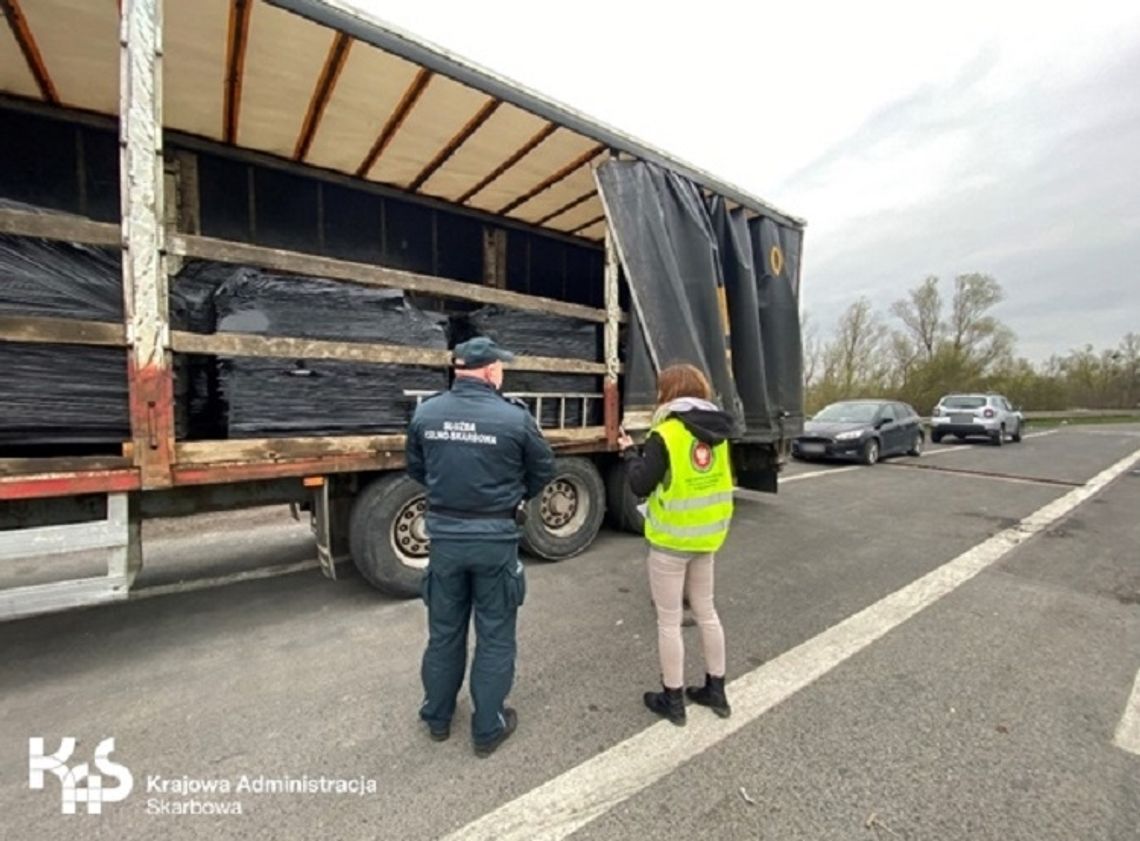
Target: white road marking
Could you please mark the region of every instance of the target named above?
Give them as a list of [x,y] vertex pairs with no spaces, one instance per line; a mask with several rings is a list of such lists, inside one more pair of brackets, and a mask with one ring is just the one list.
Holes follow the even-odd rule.
[[1125,751],[1140,755],[1140,672],[1138,672],[1122,718],[1115,735],[1114,744]]
[[933,455],[952,453],[956,453],[972,451],[977,445],[971,444],[961,444],[951,447],[943,447],[939,449],[929,450],[924,450],[921,454],[922,457]]
[[662,721],[509,802],[447,836],[446,841],[504,841],[508,839],[558,841],[580,829],[750,723],[1004,557],[1007,553],[1061,519],[1140,461],[1140,449],[1095,476],[1087,485],[1074,489],[935,570],[731,683],[728,693],[734,707],[732,719],[720,720],[697,709],[684,730]]
[[806,473],[792,475],[785,478],[780,478],[779,484],[783,484],[796,481],[827,475],[834,475],[860,469],[861,465],[853,465],[845,467],[819,470]]
[[1065,487],[1078,487],[1083,483],[1051,479],[1009,475],[968,469],[955,469],[902,462],[898,462],[888,465],[897,468],[907,468],[913,471],[921,470],[947,477],[957,477],[972,481],[985,480],[1036,486]]
[[1058,433],[1060,429],[1053,429],[1032,433],[1028,433],[1023,436],[1023,440],[1034,438],[1044,437]]
[[1094,429],[1086,427],[1074,426],[1065,427],[1063,428],[1086,435],[1113,437],[1128,437],[1132,438],[1136,437],[1140,437],[1140,431],[1127,430],[1123,429],[1119,430],[1111,431],[1107,429]]

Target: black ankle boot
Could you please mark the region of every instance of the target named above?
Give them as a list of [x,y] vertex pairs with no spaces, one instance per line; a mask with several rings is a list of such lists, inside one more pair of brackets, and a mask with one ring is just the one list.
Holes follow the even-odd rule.
[[731,714],[731,708],[726,697],[724,684],[725,678],[706,675],[706,684],[702,687],[687,687],[686,694],[690,700],[697,704],[711,708],[720,718],[728,718]]
[[648,692],[644,694],[644,703],[652,711],[668,720],[676,726],[686,726],[686,715],[683,690],[679,688],[673,689],[664,686],[662,692]]

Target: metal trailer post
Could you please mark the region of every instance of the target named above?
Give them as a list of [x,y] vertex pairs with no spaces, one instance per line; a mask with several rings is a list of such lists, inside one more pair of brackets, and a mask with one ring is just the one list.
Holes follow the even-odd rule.
[[121,60],[120,149],[121,207],[123,243],[123,290],[128,342],[128,368],[133,456],[144,488],[170,486],[174,441],[174,406],[168,311],[168,284],[163,243],[164,223],[162,141],[162,0],[123,0],[120,35]]
[[[120,145],[124,311],[128,346],[127,367],[134,464],[140,471],[143,487],[170,486],[173,445],[173,390],[169,344],[167,288],[162,239],[163,230],[161,116],[161,0],[123,0],[120,37],[121,62]],[[108,492],[105,515],[101,520],[7,531],[0,560],[102,550],[109,556],[105,575],[10,588],[0,590],[0,620],[125,599],[141,565],[141,518],[138,492]],[[68,494],[83,492],[73,476],[60,477]]]

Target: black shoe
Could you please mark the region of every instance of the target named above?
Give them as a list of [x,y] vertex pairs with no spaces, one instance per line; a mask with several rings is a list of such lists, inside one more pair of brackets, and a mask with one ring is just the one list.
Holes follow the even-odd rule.
[[731,714],[731,708],[726,697],[724,685],[724,677],[714,677],[706,674],[706,684],[702,687],[690,687],[686,688],[686,694],[690,700],[699,705],[709,707],[721,718],[728,718]]
[[516,730],[518,721],[517,713],[513,708],[503,707],[504,727],[494,739],[484,743],[475,743],[474,748],[475,755],[480,758],[487,758],[496,751]]
[[437,742],[443,742],[448,740],[450,736],[450,724],[439,727],[428,726],[429,734],[432,741]]
[[664,687],[662,692],[648,692],[644,694],[643,699],[645,704],[650,710],[668,720],[676,726],[686,726],[686,715],[683,690],[679,688],[673,689]]

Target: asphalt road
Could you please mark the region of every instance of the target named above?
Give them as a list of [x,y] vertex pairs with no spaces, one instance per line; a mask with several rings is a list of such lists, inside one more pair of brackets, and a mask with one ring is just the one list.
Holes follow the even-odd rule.
[[[1130,741],[1140,648],[1140,465],[1120,463],[1140,450],[1140,425],[1067,428],[1003,447],[951,445],[869,468],[795,463],[777,497],[742,494],[730,543],[718,559],[718,605],[726,630],[734,717],[725,722],[693,707],[685,731],[654,721],[639,699],[656,682],[655,630],[638,538],[605,534],[588,554],[560,564],[529,563],[514,703],[520,714],[520,732],[489,760],[472,757],[464,698],[450,742],[432,744],[417,723],[423,606],[380,597],[349,570],[335,584],[310,571],[0,625],[0,836],[13,839],[96,838],[555,838],[626,839],[664,836],[736,839],[1138,839],[1140,828],[1140,746]],[[157,588],[192,576],[311,560],[311,538],[278,510],[242,516],[157,527],[146,582]],[[37,735],[53,753],[64,736],[79,739],[69,765],[92,760],[96,743],[114,737],[112,760],[131,770],[134,790],[96,815],[61,815],[60,782],[49,773],[44,790],[29,790],[28,739]],[[353,792],[257,793],[264,779],[320,784],[323,775]],[[196,784],[249,783],[251,791],[180,793],[183,777]],[[691,680],[701,672],[694,630],[686,630]],[[168,815],[208,804],[240,815]]]

